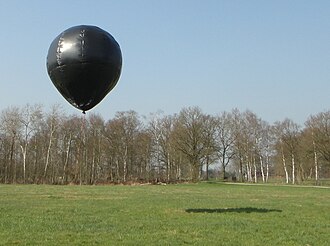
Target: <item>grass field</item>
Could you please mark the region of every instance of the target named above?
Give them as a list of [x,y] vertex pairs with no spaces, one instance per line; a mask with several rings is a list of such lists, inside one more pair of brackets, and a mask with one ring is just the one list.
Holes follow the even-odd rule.
[[26,185],[0,185],[0,245],[185,245],[330,245],[330,188],[321,188],[290,186],[260,185],[240,185],[217,183],[201,183],[197,184],[122,186],[68,186]]

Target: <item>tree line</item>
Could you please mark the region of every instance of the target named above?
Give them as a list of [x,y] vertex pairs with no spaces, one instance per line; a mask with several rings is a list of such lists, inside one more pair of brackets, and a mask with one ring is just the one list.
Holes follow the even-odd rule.
[[134,111],[117,112],[112,119],[106,120],[98,114],[90,113],[86,115],[65,115],[59,106],[54,106],[46,113],[41,105],[27,105],[23,107],[8,107],[0,113],[0,183],[93,184],[108,183],[196,181],[213,177],[243,182],[268,182],[270,178],[277,178],[286,183],[300,183],[309,179],[318,184],[322,178],[330,178],[330,110],[308,117],[303,127],[288,119],[270,124],[249,110],[242,112],[235,108],[229,112],[225,111],[216,115],[205,114],[199,107],[188,107],[173,115],[165,115],[159,112],[143,117]]

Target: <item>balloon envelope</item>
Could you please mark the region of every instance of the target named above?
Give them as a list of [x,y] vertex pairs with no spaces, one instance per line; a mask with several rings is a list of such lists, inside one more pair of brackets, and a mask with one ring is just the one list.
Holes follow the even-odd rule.
[[47,58],[47,70],[51,80],[57,89],[70,104],[84,112],[92,108],[100,102],[115,86],[120,76],[122,65],[122,57],[120,47],[114,38],[107,32],[95,26],[82,25],[69,28],[56,37],[49,47]]

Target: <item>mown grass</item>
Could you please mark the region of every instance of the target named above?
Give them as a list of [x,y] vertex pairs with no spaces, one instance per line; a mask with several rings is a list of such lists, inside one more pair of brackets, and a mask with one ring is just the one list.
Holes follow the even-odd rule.
[[26,185],[0,185],[0,245],[182,245],[186,244],[193,245],[330,245],[330,189],[324,188],[289,186],[259,185],[239,185],[215,183],[202,183],[198,184],[125,186],[68,186]]

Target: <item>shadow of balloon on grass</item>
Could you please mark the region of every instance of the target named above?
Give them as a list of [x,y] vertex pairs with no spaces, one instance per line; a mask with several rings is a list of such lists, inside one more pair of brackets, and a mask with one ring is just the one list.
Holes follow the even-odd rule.
[[188,213],[261,213],[278,212],[282,212],[282,210],[276,209],[257,208],[251,207],[244,207],[240,208],[217,208],[213,209],[207,208],[191,208],[184,210]]

